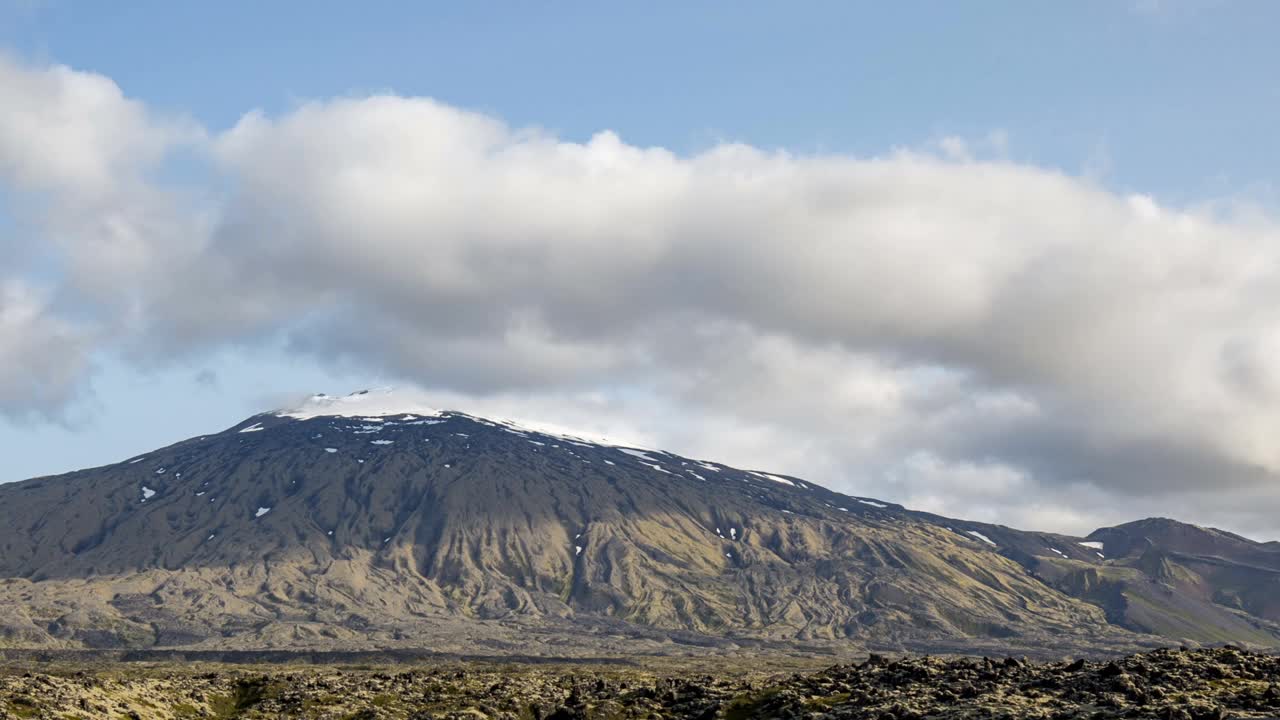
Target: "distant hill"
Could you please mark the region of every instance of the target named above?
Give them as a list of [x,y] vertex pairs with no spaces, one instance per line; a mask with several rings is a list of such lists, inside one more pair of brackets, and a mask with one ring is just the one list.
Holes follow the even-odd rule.
[[0,486],[0,647],[80,648],[307,649],[423,648],[483,654],[675,653],[779,646],[837,653],[861,648],[962,651],[1014,648],[1049,653],[1124,651],[1166,644],[1234,643],[1280,646],[1280,548],[1168,520],[1147,520],[1097,531],[1085,538],[1022,531],[910,511],[892,503],[836,493],[802,479],[532,430],[512,423],[400,404],[394,395],[364,393],[341,397],[316,396],[303,409],[258,415],[220,433],[199,437],[106,467]]

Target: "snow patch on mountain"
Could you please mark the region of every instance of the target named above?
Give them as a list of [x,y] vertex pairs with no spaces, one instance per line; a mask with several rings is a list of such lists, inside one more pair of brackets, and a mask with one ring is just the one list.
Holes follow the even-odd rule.
[[795,487],[799,486],[791,480],[775,475],[767,473],[755,471],[749,471],[751,474],[761,478],[770,480]]
[[390,388],[363,390],[343,396],[316,394],[294,407],[276,411],[275,416],[304,420],[320,417],[347,417],[379,422],[385,417],[411,415],[417,418],[439,417],[441,411],[430,406],[420,393],[408,391],[393,392]]
[[986,543],[993,546],[997,546],[997,544],[988,537],[982,533],[978,531],[973,530],[969,530],[967,533]]

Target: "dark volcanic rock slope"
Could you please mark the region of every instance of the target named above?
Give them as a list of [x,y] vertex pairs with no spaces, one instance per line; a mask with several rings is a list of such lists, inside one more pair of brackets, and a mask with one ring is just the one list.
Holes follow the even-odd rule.
[[[877,501],[838,494],[802,480],[528,430],[459,413],[420,412],[385,415],[260,415],[219,434],[197,438],[113,466],[0,486],[0,630],[7,645],[67,646],[172,645],[303,647],[394,645],[513,648],[519,634],[542,632],[540,643],[555,644],[563,636],[644,638],[659,650],[671,638],[697,644],[732,636],[740,642],[844,640],[894,647],[971,647],[985,640],[1054,647],[1132,647],[1149,641],[1132,629],[1195,639],[1200,625],[1148,627],[1126,600],[1121,573],[1165,572],[1153,559],[1115,568],[1074,539],[938,518]],[[1275,639],[1271,625],[1248,613],[1251,602],[1264,618],[1275,609],[1246,592],[1231,591],[1237,607],[1225,608],[1213,596],[1195,601],[1233,621],[1222,634],[1266,643]],[[359,397],[337,409],[359,412]]]

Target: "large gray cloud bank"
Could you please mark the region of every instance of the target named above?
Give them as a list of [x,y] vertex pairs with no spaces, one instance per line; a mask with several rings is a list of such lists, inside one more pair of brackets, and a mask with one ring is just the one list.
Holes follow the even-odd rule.
[[564,419],[631,415],[656,440],[690,452],[724,455],[932,510],[1074,531],[1144,512],[1175,512],[1266,535],[1280,502],[1280,225],[1239,208],[1162,206],[1147,196],[1116,194],[1088,180],[997,158],[976,161],[962,152],[899,151],[873,158],[787,154],[727,142],[691,156],[631,145],[607,130],[579,143],[425,99],[385,95],[312,102],[276,117],[250,112],[227,131],[157,114],[99,75],[0,59],[0,184],[12,222],[0,228],[0,251],[13,260],[0,267],[0,411],[14,417],[52,417],[84,391],[96,352],[113,352],[146,366],[254,343],[278,343],[315,360],[390,374],[480,404],[518,405]]

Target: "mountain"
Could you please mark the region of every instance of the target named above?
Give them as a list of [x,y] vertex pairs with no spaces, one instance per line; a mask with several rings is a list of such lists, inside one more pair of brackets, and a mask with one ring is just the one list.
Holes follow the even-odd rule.
[[1179,643],[1280,644],[1280,547],[1161,519],[1141,521],[1076,538],[940,517],[870,498],[840,494],[802,479],[535,430],[521,425],[406,404],[392,394],[364,392],[342,397],[316,396],[299,409],[257,415],[221,433],[194,438],[114,465],[0,486],[0,646],[50,648],[327,649],[410,648],[485,654],[675,653],[784,646],[828,653],[865,649],[966,650],[1021,648],[1031,652],[1108,652]]

